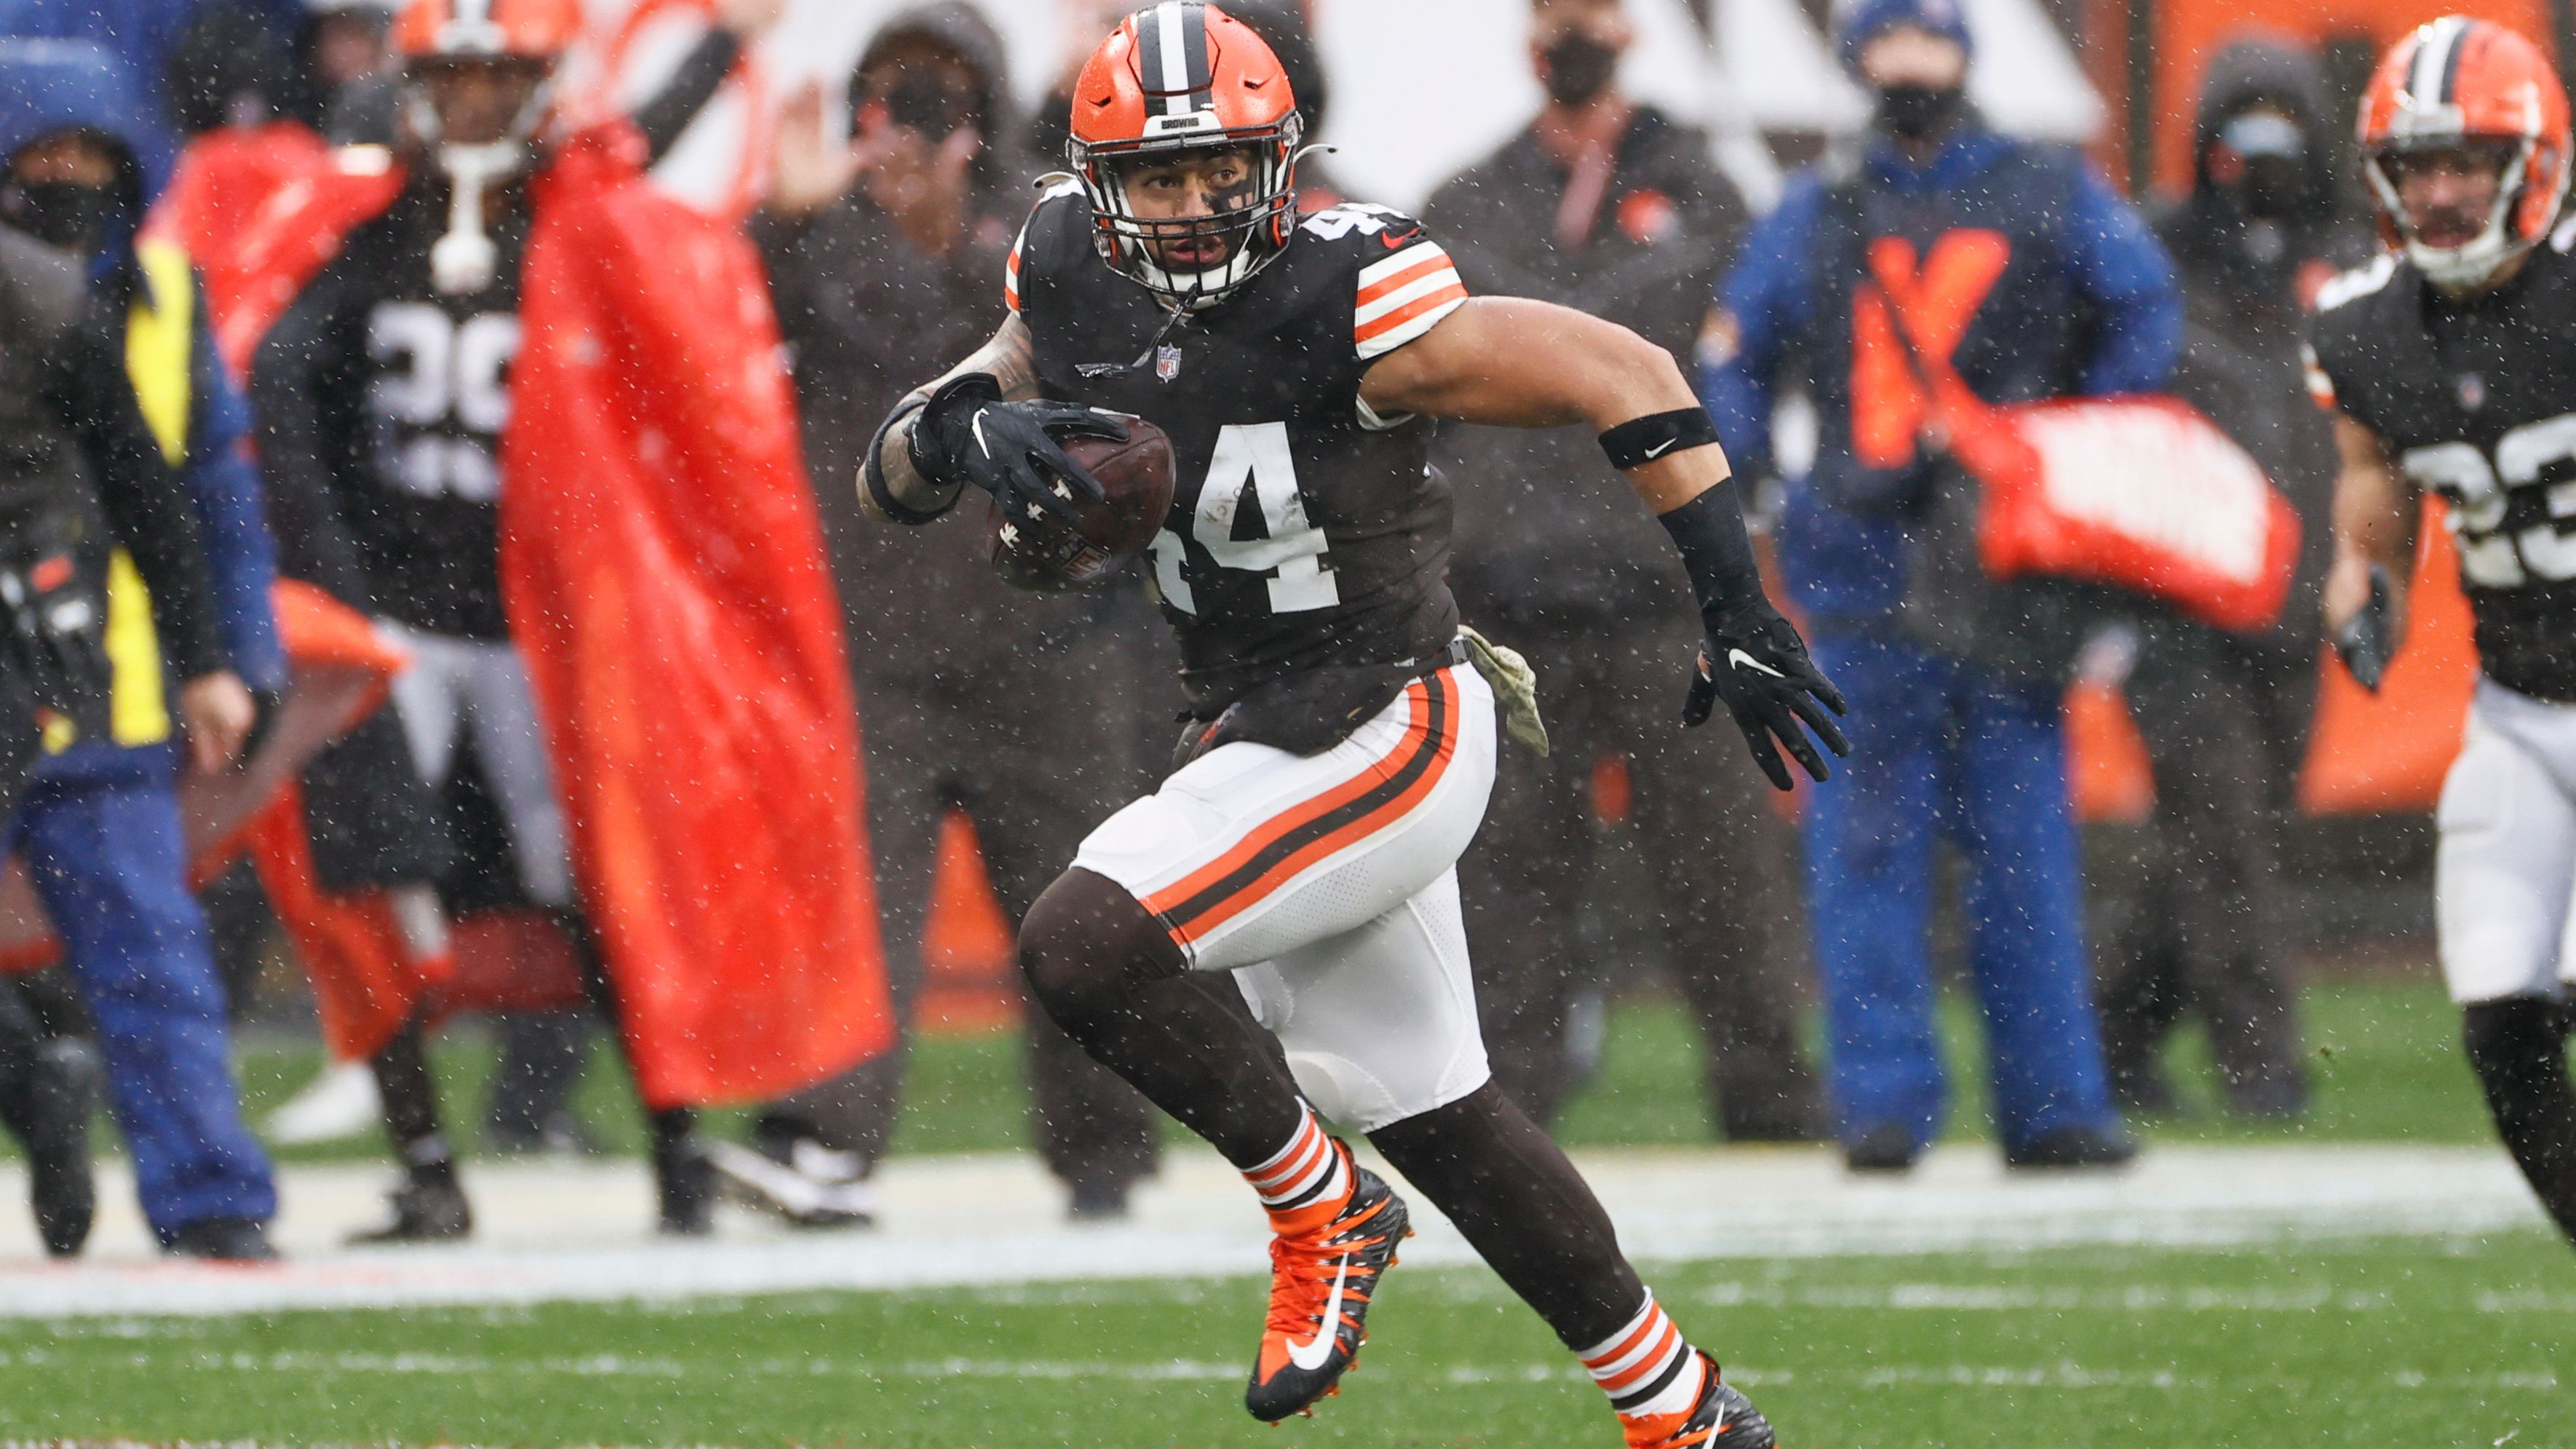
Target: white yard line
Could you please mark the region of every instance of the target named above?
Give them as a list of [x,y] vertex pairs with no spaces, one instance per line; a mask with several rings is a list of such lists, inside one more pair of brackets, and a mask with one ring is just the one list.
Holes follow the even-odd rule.
[[[44,1262],[23,1212],[24,1176],[0,1169],[0,1317],[65,1317],[668,1298],[824,1289],[892,1289],[1244,1274],[1265,1270],[1264,1223],[1238,1178],[1211,1154],[1182,1153],[1140,1194],[1130,1223],[1090,1229],[1063,1226],[1060,1194],[1031,1157],[1008,1155],[897,1160],[883,1172],[884,1224],[875,1231],[801,1235],[731,1213],[713,1241],[667,1244],[650,1236],[651,1189],[640,1163],[498,1163],[469,1169],[481,1233],[473,1244],[408,1250],[342,1251],[340,1237],[375,1217],[387,1170],[346,1165],[289,1168],[277,1237],[290,1259],[277,1267],[213,1268],[155,1258],[121,1175],[102,1181],[105,1210],[89,1256],[73,1265]],[[2119,1175],[2007,1175],[1989,1149],[1943,1148],[1905,1180],[1853,1180],[1830,1153],[1807,1149],[1645,1150],[1580,1154],[1632,1253],[1647,1260],[1860,1255],[2099,1244],[2218,1245],[2360,1236],[2473,1234],[2539,1224],[2540,1215],[2504,1154],[2480,1147],[2160,1147]],[[1423,1205],[1407,1263],[1465,1264],[1474,1258],[1452,1229]]]

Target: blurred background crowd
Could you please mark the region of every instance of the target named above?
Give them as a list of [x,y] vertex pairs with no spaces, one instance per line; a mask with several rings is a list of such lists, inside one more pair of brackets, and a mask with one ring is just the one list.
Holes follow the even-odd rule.
[[[103,1090],[166,1248],[256,1258],[276,1198],[266,1149],[383,1129],[401,1165],[382,1241],[469,1233],[459,1153],[594,1151],[575,1093],[600,1041],[620,1048],[645,1106],[666,1231],[702,1233],[723,1191],[809,1226],[858,1224],[907,1102],[908,1044],[922,1030],[1023,1030],[1031,1137],[1079,1217],[1116,1216],[1157,1160],[1155,1115],[1015,997],[1008,928],[1096,821],[1149,785],[1167,748],[1169,649],[1141,589],[1014,595],[988,576],[973,520],[894,541],[861,520],[849,479],[889,406],[1000,323],[1006,257],[1039,175],[1060,167],[1072,67],[1128,7],[1113,0],[640,0],[636,5],[470,0],[0,0],[0,223],[71,258],[193,517],[108,502],[153,591],[139,647],[116,636],[118,575],[102,587],[113,719],[48,740],[9,829],[19,862],[1,894],[0,1117],[29,1157],[49,1245],[76,1253],[90,1217],[86,1123]],[[2307,1107],[2300,977],[2426,954],[2433,791],[2457,741],[2471,674],[2464,609],[2423,589],[2409,655],[2375,699],[2321,665],[2318,615],[2335,452],[2298,364],[2304,319],[2327,280],[2376,252],[2349,156],[2353,104],[2378,48],[2433,12],[2416,5],[2032,0],[1238,0],[1283,61],[1321,151],[1300,168],[1303,209],[1362,199],[1418,211],[1475,291],[1543,297],[1627,324],[1684,360],[1762,507],[1778,584],[1854,704],[1860,750],[1842,781],[1776,806],[1740,753],[1676,729],[1672,666],[1698,643],[1685,582],[1586,435],[1457,429],[1438,450],[1459,500],[1454,581],[1465,616],[1536,666],[1556,751],[1511,754],[1462,881],[1496,1075],[1543,1122],[1601,1068],[1609,1002],[1643,989],[1685,1002],[1710,1120],[1724,1140],[1835,1143],[1855,1172],[1903,1172],[1944,1129],[1946,1088],[1935,1002],[1956,981],[1981,1017],[1997,1134],[2017,1167],[2113,1166],[2136,1150],[2126,1118],[2177,1110],[2168,1044],[2187,1022],[2205,1034],[2220,1111],[2292,1121]],[[623,964],[650,954],[611,888],[598,760],[545,733],[591,636],[531,631],[502,535],[545,526],[507,500],[585,491],[524,437],[541,337],[601,336],[649,314],[686,350],[776,339],[720,403],[791,409],[799,497],[773,505],[828,572],[845,681],[743,665],[726,687],[858,720],[866,945],[773,976]],[[2289,600],[2265,629],[2223,630],[2127,594],[1991,585],[1942,543],[1954,464],[1917,449],[1924,369],[1956,366],[1988,401],[2171,392],[2215,419],[2299,511],[2304,543]],[[1845,306],[1895,306],[1917,346],[1950,288],[2014,301],[1930,360],[1816,306],[1855,208],[1930,191],[1970,197],[2019,260],[1971,284],[1936,246]],[[263,1121],[244,1122],[226,1039],[311,1035],[317,1016],[330,1063]],[[646,465],[712,424],[648,387],[623,398],[618,446]],[[748,1036],[692,1066],[715,1023],[767,992],[781,1020],[846,1012],[867,1029]],[[474,1103],[440,1095],[440,1030],[488,1021],[493,1065]],[[667,213],[578,174],[582,138],[608,118]],[[697,317],[654,269],[719,280],[737,246],[752,305]],[[207,577],[202,620],[187,622],[149,556],[178,532]],[[542,357],[549,409],[584,397],[569,343]],[[503,64],[458,64],[449,27],[495,25]],[[2552,38],[2561,7],[2497,17]],[[723,856],[732,837],[702,820],[688,847]]]

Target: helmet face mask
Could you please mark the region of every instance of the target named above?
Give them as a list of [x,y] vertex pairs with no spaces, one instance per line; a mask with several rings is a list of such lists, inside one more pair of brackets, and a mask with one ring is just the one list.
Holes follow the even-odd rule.
[[423,145],[435,148],[523,146],[545,126],[554,98],[552,79],[563,56],[580,38],[584,21],[580,0],[410,0],[392,27],[390,41],[404,66],[404,109],[410,130]]
[[406,70],[405,91],[411,125],[422,140],[434,145],[484,146],[523,143],[538,131],[551,102],[550,67],[537,59],[512,55],[488,56],[436,56],[413,62]]
[[[2530,244],[2516,237],[2511,226],[2531,169],[2533,144],[2520,138],[2449,137],[2438,143],[2391,147],[2372,152],[2365,163],[2370,185],[2412,263],[2438,286],[2473,289],[2484,284]],[[2461,194],[2485,193],[2485,205],[2466,207],[2425,199],[2423,193],[2446,183]]]
[[1291,112],[1273,143],[1141,149],[1101,156],[1081,172],[1099,225],[1096,237],[1105,260],[1174,306],[1210,305],[1241,286],[1282,249],[1294,218],[1293,166],[1298,120]]
[[2499,25],[2452,16],[2426,24],[2390,51],[2365,92],[2359,122],[2365,180],[2380,208],[2383,232],[2434,285],[2454,292],[2487,287],[2550,232],[2562,207],[2568,183],[2569,125],[2567,101],[2552,67],[2527,40]]
[[1211,5],[1172,0],[1129,16],[1093,55],[1076,83],[1068,158],[1093,208],[1095,246],[1106,263],[1176,310],[1210,307],[1238,290],[1285,248],[1296,227],[1295,167],[1303,130],[1284,70],[1257,34]]

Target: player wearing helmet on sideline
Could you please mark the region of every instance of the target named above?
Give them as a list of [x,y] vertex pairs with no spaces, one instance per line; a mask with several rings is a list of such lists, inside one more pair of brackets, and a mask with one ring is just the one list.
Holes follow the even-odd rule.
[[[580,0],[412,0],[390,36],[404,66],[399,108],[407,176],[390,205],[354,230],[263,340],[253,375],[286,569],[374,616],[414,660],[395,683],[393,706],[327,755],[306,786],[326,886],[389,886],[405,933],[423,957],[444,951],[446,924],[431,885],[448,866],[437,792],[471,756],[505,823],[521,896],[556,917],[582,954],[593,1000],[616,1007],[575,883],[561,793],[502,594],[502,439],[512,413],[512,364],[521,347],[521,274],[537,212],[530,184],[549,161],[561,58],[584,32]],[[387,1129],[405,1166],[388,1221],[361,1240],[406,1241],[464,1236],[472,1224],[424,1054],[425,1003],[373,1058]],[[718,1184],[684,1105],[650,1112],[662,1230],[687,1236],[709,1231]],[[648,156],[666,152],[725,76],[740,40],[719,28],[681,65],[681,76],[635,116]],[[737,0],[727,14],[759,12],[757,0]]]
[[[861,470],[868,505],[892,522],[924,522],[979,486],[1022,517],[1044,518],[1099,486],[1059,446],[1069,435],[1123,436],[1116,413],[1138,414],[1170,434],[1179,482],[1150,572],[1181,645],[1192,722],[1174,774],[1097,829],[1023,922],[1020,957],[1035,998],[1079,1043],[1238,1165],[1272,1216],[1273,1291],[1246,1406],[1265,1421],[1300,1412],[1333,1390],[1362,1342],[1366,1309],[1407,1228],[1407,1204],[1320,1126],[1319,1112],[1364,1133],[1552,1326],[1609,1394],[1630,1445],[1769,1446],[1771,1427],[1680,1333],[1619,1251],[1610,1218],[1565,1157],[1490,1081],[1472,997],[1453,866],[1483,815],[1494,767],[1496,678],[1512,677],[1460,627],[1445,581],[1451,499],[1425,465],[1433,418],[1530,427],[1587,423],[1683,553],[1708,632],[1684,717],[1704,719],[1722,698],[1778,785],[1791,783],[1780,748],[1821,779],[1839,697],[1762,592],[1716,433],[1668,354],[1624,329],[1547,303],[1467,296],[1444,252],[1414,220],[1368,204],[1297,214],[1298,125],[1286,75],[1254,33],[1210,5],[1165,2],[1131,16],[1096,50],[1074,88],[1070,177],[1037,202],[1009,267],[1010,318],[985,348],[896,407]],[[1286,1054],[1278,1053],[1219,993],[1238,990]]]
[[2576,472],[2575,227],[2559,218],[2569,177],[2569,105],[2554,68],[2525,37],[2494,23],[2450,15],[2423,26],[2387,53],[2364,95],[2359,121],[2364,171],[2394,250],[2325,289],[2313,347],[2310,386],[2333,417],[2342,459],[2335,509],[2338,552],[2326,599],[2329,629],[2357,680],[2375,689],[2403,631],[2421,491],[2442,495],[2472,610],[2481,669],[2465,742],[2440,800],[2437,905],[2443,973],[2464,1014],[2464,1042],[2503,1140],[2557,1224],[2576,1237],[2576,1098],[2567,1076],[2568,992],[2576,962],[2562,946],[2576,872],[2576,542],[2569,482]]

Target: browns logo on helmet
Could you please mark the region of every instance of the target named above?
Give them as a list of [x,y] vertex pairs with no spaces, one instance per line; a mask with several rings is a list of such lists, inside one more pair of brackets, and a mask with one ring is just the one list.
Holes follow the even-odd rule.
[[392,48],[407,61],[441,58],[514,56],[551,65],[582,34],[583,18],[580,0],[414,0],[399,15],[391,35]]
[[[1128,16],[1088,59],[1074,86],[1068,155],[1094,210],[1095,244],[1106,262],[1177,309],[1210,305],[1241,287],[1288,244],[1297,219],[1294,174],[1303,129],[1287,74],[1267,44],[1248,26],[1197,0],[1169,0]],[[1176,216],[1141,215],[1131,186],[1158,166],[1227,151],[1241,152],[1246,174],[1208,213]]]
[[[2500,24],[2453,15],[2423,25],[2387,52],[2365,91],[2357,120],[2366,178],[2380,208],[2384,233],[2431,282],[2453,289],[2478,287],[2547,235],[2561,209],[2569,180],[2570,114],[2568,101],[2553,65],[2527,38]],[[2499,184],[2482,228],[2466,239],[2448,242],[2427,238],[2423,218],[2411,214],[2401,194],[2407,169],[2463,157],[2493,167]]]
[[425,144],[482,146],[523,142],[538,130],[551,103],[553,70],[584,31],[580,0],[412,0],[397,19],[390,39],[406,70],[408,119],[415,134]]

